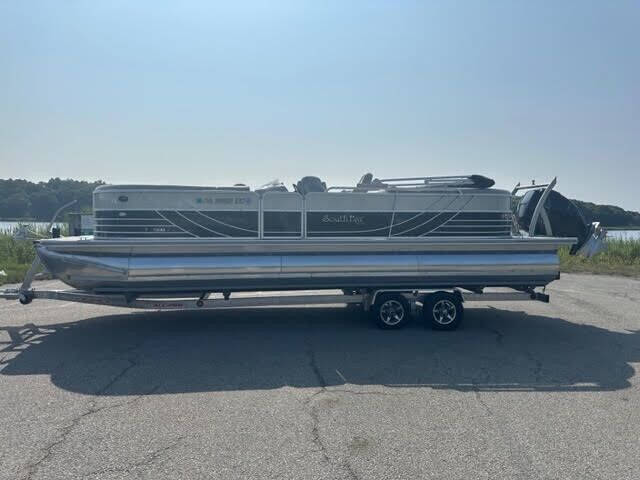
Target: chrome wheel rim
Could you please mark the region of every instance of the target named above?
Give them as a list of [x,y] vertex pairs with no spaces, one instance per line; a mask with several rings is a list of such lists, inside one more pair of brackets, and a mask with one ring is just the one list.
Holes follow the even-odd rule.
[[433,317],[436,322],[441,325],[448,325],[455,321],[457,313],[456,305],[451,301],[446,299],[442,299],[435,303],[432,310]]
[[391,326],[395,326],[402,322],[404,318],[405,314],[405,308],[399,301],[395,300],[388,300],[382,304],[380,308],[380,318],[382,322],[386,325]]

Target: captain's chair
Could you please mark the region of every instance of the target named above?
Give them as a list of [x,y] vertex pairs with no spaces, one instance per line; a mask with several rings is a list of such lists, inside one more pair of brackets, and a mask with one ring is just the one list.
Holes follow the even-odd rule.
[[327,190],[326,183],[321,181],[318,177],[312,176],[307,176],[301,179],[294,187],[297,192],[303,195],[313,192],[326,192]]
[[366,187],[370,186],[372,183],[373,177],[372,173],[365,173],[361,178],[357,184],[357,188]]

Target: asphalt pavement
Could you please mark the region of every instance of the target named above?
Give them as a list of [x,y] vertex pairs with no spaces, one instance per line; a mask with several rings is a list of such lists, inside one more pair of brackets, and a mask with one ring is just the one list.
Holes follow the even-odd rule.
[[[436,332],[425,328],[418,319],[401,331],[381,331],[360,311],[337,306],[205,312],[145,312],[38,299],[28,306],[0,300],[0,479],[200,479],[404,479],[640,479],[640,388],[636,373],[640,360],[640,281],[607,276],[565,275],[547,289],[552,303],[528,302],[468,303],[465,321],[458,332]],[[36,288],[60,288],[57,282],[37,282]]]

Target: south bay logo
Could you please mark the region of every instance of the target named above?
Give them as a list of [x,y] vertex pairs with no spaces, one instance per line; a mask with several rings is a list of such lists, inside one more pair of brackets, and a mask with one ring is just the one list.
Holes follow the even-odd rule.
[[364,223],[364,217],[350,214],[334,215],[325,214],[321,220],[324,223],[336,223],[351,224],[355,224],[359,225]]

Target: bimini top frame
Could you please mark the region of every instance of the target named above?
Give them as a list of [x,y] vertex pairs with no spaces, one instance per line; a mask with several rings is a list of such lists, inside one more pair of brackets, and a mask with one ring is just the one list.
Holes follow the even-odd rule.
[[457,188],[488,188],[494,184],[493,180],[479,175],[441,176],[407,177],[374,179],[372,174],[368,173],[362,177],[356,186],[331,186],[326,190],[357,191],[377,191],[381,190],[388,191],[421,191],[430,189]]
[[534,236],[537,223],[540,216],[542,218],[546,233],[547,236],[553,236],[551,224],[544,206],[547,199],[557,182],[557,177],[554,177],[552,181],[546,184],[542,184],[536,185],[536,184],[521,186],[519,182],[511,192],[512,196],[516,194],[519,191],[537,189],[544,189],[544,190],[534,210],[528,232],[529,236]]

